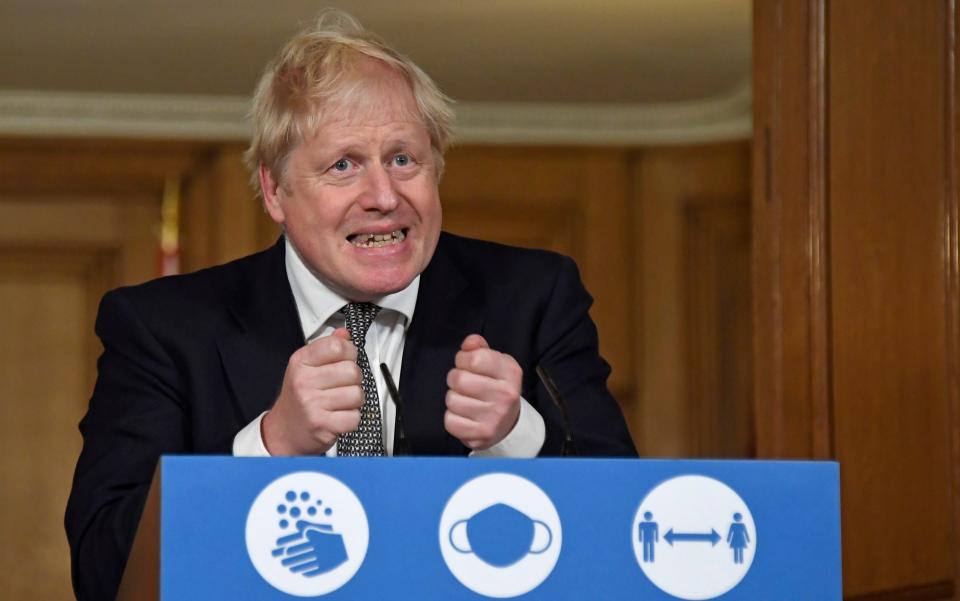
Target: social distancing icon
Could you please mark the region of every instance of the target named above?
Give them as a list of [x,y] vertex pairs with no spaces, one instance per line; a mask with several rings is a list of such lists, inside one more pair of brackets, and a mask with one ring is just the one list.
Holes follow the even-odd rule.
[[749,509],[741,497],[727,485],[715,479],[697,475],[685,475],[666,480],[653,489],[641,502],[636,512],[631,531],[632,544],[639,566],[652,583],[665,592],[681,599],[696,600],[712,599],[729,591],[738,585],[750,569],[757,547],[756,527]]

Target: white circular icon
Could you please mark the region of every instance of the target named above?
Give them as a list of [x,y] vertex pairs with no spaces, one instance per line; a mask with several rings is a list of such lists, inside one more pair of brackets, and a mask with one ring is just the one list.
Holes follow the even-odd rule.
[[752,515],[743,499],[727,485],[712,478],[696,475],[685,475],[666,480],[653,489],[640,503],[632,524],[631,539],[636,558],[645,575],[659,588],[670,595],[688,600],[705,600],[724,594],[736,586],[750,569],[757,546],[757,534]]
[[514,597],[528,592],[540,585],[551,573],[559,557],[562,544],[562,531],[559,516],[549,497],[538,487],[528,480],[512,474],[496,473],[475,478],[462,485],[448,500],[440,520],[439,541],[442,555],[452,574],[466,587],[479,594],[496,598]]
[[369,530],[365,512],[356,495],[339,480],[319,472],[296,472],[281,477],[264,488],[252,504],[246,523],[246,546],[252,563],[263,578],[274,587],[288,594],[303,597],[323,595],[339,588],[351,579],[363,562],[368,547]]

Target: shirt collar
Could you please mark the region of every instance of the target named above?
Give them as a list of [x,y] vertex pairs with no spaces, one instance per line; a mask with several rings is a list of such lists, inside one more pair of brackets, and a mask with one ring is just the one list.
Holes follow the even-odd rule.
[[[305,339],[309,340],[327,321],[350,301],[332,290],[309,270],[290,241],[285,238],[285,260],[287,275],[295,301]],[[407,327],[412,320],[418,294],[420,277],[419,275],[403,290],[372,300],[383,310],[395,311],[405,317]]]

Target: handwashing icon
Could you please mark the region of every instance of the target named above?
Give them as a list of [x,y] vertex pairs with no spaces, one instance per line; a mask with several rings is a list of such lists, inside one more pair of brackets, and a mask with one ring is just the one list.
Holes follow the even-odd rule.
[[280,537],[271,553],[275,557],[281,558],[281,564],[292,572],[308,577],[313,577],[330,571],[348,561],[348,555],[341,535],[333,531],[330,525],[313,523],[301,520],[296,523],[297,532]]
[[245,535],[247,552],[258,573],[270,585],[286,594],[301,597],[317,597],[336,590],[351,580],[363,563],[369,542],[369,526],[363,506],[350,488],[331,476],[319,472],[299,471],[284,475],[266,485],[254,499],[247,516]]
[[549,549],[553,541],[553,535],[549,527],[543,521],[532,518],[512,507],[503,503],[496,503],[476,513],[472,517],[456,521],[449,531],[449,542],[457,552],[467,554],[471,553],[490,565],[498,567],[507,567],[517,562],[529,554],[540,554]]

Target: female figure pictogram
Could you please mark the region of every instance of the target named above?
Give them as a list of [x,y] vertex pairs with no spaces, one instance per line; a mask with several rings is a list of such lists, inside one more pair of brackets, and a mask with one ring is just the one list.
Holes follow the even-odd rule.
[[734,522],[730,526],[726,539],[729,545],[733,549],[734,555],[734,563],[741,564],[744,562],[743,551],[748,545],[750,538],[745,524],[742,523],[742,515],[738,512],[733,515]]

